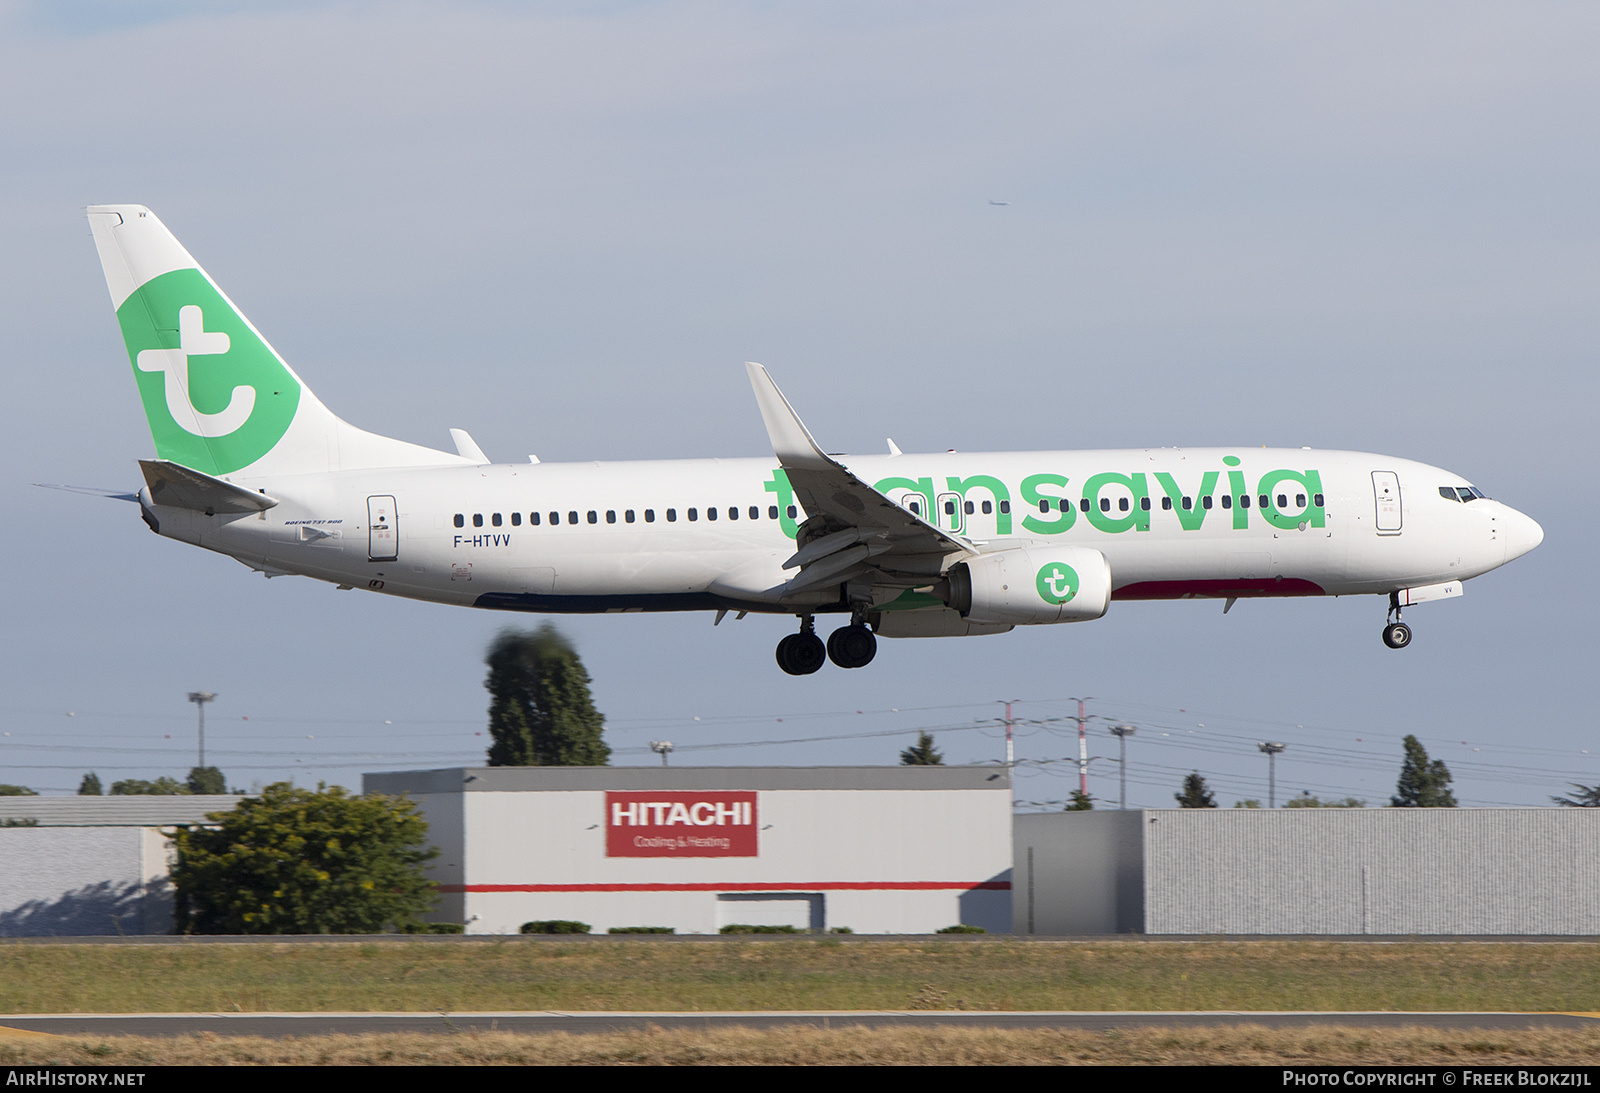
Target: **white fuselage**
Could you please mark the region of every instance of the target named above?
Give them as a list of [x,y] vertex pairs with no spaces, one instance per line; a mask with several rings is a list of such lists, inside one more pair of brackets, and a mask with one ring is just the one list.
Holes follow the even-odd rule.
[[[795,551],[795,527],[805,519],[775,461],[770,458],[564,464],[495,464],[349,471],[227,481],[279,499],[264,513],[216,516],[144,502],[160,533],[236,557],[255,568],[437,602],[547,612],[732,609],[793,613],[849,609],[839,584],[788,595],[783,564]],[[904,508],[987,552],[1032,544],[1069,545],[1099,550],[1109,563],[1116,600],[1382,593],[1469,579],[1522,555],[1543,538],[1536,522],[1489,498],[1445,499],[1441,487],[1465,495],[1468,484],[1456,474],[1411,461],[1370,454],[1302,449],[1138,449],[1128,450],[861,456],[841,460],[853,473]],[[903,592],[882,592],[881,604]]]

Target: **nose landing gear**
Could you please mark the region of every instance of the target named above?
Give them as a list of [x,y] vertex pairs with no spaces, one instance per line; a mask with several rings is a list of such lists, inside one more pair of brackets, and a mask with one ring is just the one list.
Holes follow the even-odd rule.
[[1411,629],[1400,620],[1401,616],[1398,593],[1391,593],[1388,620],[1383,628],[1382,639],[1385,645],[1392,649],[1401,649],[1409,645],[1412,639]]

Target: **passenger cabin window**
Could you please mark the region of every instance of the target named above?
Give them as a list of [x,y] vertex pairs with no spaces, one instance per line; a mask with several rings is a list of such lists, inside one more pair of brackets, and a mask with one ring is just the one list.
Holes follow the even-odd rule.
[[944,506],[946,515],[954,515],[956,511],[956,506],[954,501],[946,501]]
[[1324,505],[1324,494],[1318,493],[1313,495],[1313,499],[1314,505],[1320,508]]
[[694,522],[698,520],[698,512],[697,508],[692,507],[687,510],[687,518],[690,522]]
[[556,510],[549,513],[549,523],[553,526],[560,524],[560,514]]
[[541,514],[538,512],[531,512],[529,515],[529,522],[531,526],[539,526],[541,521]]
[[624,518],[626,522],[631,524],[635,522],[635,510],[630,509],[625,511]]
[[598,514],[596,510],[588,510],[587,515],[588,524],[598,524]]
[[1173,503],[1171,497],[1162,497],[1162,507],[1163,511],[1170,511],[1173,507]]
[[1304,508],[1306,504],[1306,495],[1302,494],[1296,494],[1296,507]]
[[796,519],[798,510],[796,505],[790,505],[786,506],[787,515],[791,519]]
[[580,521],[578,512],[574,510],[568,512],[568,524],[577,525]]
[[981,511],[985,514],[992,514],[992,503],[986,500],[981,503]]
[[1039,502],[1039,511],[1042,513],[1049,513],[1049,501],[1042,499]]
[[760,517],[760,511],[759,506],[751,505],[748,509],[748,518],[752,520],[758,520]]
[[1066,512],[1070,510],[1071,506],[1071,500],[1063,498],[1058,501],[1058,512]]
[[1280,510],[1288,508],[1287,495],[1283,494],[1279,494],[1277,497],[1277,505]]
[[730,506],[728,510],[728,518],[731,520],[737,520],[739,517],[739,510],[737,506]]
[[1202,509],[1209,510],[1213,508],[1213,499],[1211,496],[1207,496],[1201,499]]
[[963,505],[964,513],[969,515],[975,513],[975,508],[974,503],[970,501],[966,501]]
[[1130,498],[1123,497],[1118,499],[1118,505],[1119,511],[1126,512],[1130,510],[1131,506]]
[[1103,512],[1110,512],[1110,498],[1100,498],[1100,510]]
[[1239,499],[1239,503],[1241,507],[1246,509],[1250,508],[1250,495],[1240,495]]
[[[718,509],[713,506],[708,508],[706,514],[708,520],[715,521],[718,517]],[[691,510],[691,519],[693,519],[693,510]]]
[[1090,503],[1089,499],[1085,497],[1080,499],[1080,509],[1082,512],[1086,512],[1090,511]]
[[645,522],[652,523],[655,521],[655,511],[652,509],[646,509],[644,513]]
[[1151,511],[1151,501],[1148,496],[1140,497],[1140,507],[1142,511]]
[[1221,498],[1221,504],[1223,509],[1231,509],[1233,501],[1232,495],[1223,495]]
[[999,512],[1003,514],[1009,514],[1011,510],[1009,500],[1001,500],[998,504]]
[[615,524],[617,521],[617,515],[615,510],[606,510],[606,522],[609,524]]
[[666,518],[668,522],[675,522],[677,519],[677,514],[676,510],[672,508],[668,508],[666,511]]
[[513,512],[510,517],[510,522],[513,527],[520,526],[522,522],[522,517],[520,512]]
[[1181,505],[1184,510],[1192,510],[1192,500],[1189,496],[1184,496],[1181,501]]
[[769,519],[775,520],[779,518],[777,505],[773,505],[768,507],[768,513]]
[[453,523],[454,522],[454,527],[461,528],[465,526],[465,521],[464,514],[458,514],[460,513],[454,515]]
[[1259,507],[1264,509],[1270,506],[1270,496],[1264,494],[1259,496]]
[[908,508],[911,513],[915,515],[921,515],[921,511],[920,504],[915,501],[908,502]]
[[495,527],[500,527],[503,523],[502,514],[498,513],[494,513],[491,518],[491,524]]

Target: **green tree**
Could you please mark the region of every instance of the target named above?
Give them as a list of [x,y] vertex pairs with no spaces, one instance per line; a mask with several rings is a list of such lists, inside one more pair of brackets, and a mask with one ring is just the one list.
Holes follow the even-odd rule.
[[559,766],[606,765],[611,749],[602,741],[603,717],[594,709],[589,689],[590,679],[570,642],[548,623],[535,632],[503,630],[492,643],[487,659],[489,672],[485,687],[490,691],[489,728],[494,741],[487,754],[490,766],[550,765]]
[[1351,797],[1337,800],[1323,801],[1303,790],[1301,795],[1286,801],[1283,807],[1288,808],[1366,808],[1366,800]]
[[120,780],[112,784],[111,795],[190,795],[191,791],[186,784],[169,777],[163,776],[153,781],[134,779]]
[[220,769],[214,766],[192,767],[187,778],[186,785],[189,793],[199,795],[219,795],[227,793],[226,780]]
[[96,772],[90,772],[85,774],[80,784],[77,794],[88,796],[100,796],[104,793],[101,781]]
[[1071,791],[1069,800],[1065,807],[1064,811],[1085,811],[1092,810],[1094,806],[1092,797],[1079,788]]
[[1237,801],[1233,807],[1235,809],[1261,809],[1263,806],[1259,799],[1246,799],[1241,801]]
[[1551,797],[1551,801],[1558,805],[1569,807],[1600,808],[1600,785],[1594,786],[1587,786],[1575,783],[1570,783],[1576,792],[1570,798],[1557,796]]
[[176,891],[175,926],[179,934],[325,934],[415,931],[437,895],[423,868],[439,851],[425,846],[427,825],[410,800],[379,795],[355,796],[338,786],[312,791],[277,782],[229,811],[208,814],[215,827],[179,828],[175,837],[177,853],[171,876]]
[[1404,758],[1395,796],[1391,798],[1391,807],[1458,807],[1449,785],[1453,779],[1442,760],[1430,760],[1424,748],[1414,735],[1408,735],[1403,740]]
[[25,786],[0,783],[0,796],[38,796],[37,791]]
[[919,732],[916,744],[903,750],[900,754],[900,765],[944,765],[944,759],[941,752],[934,746],[934,738],[929,732]]
[[1196,772],[1192,772],[1184,779],[1182,791],[1174,795],[1181,808],[1191,809],[1216,808],[1217,806],[1213,793],[1207,786],[1203,777]]

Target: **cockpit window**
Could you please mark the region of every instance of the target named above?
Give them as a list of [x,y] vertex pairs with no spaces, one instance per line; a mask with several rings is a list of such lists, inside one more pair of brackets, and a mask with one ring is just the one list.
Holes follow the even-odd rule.
[[1486,499],[1486,495],[1480,490],[1475,487],[1467,486],[1452,487],[1448,486],[1441,486],[1438,493],[1445,499],[1464,503],[1479,499]]

